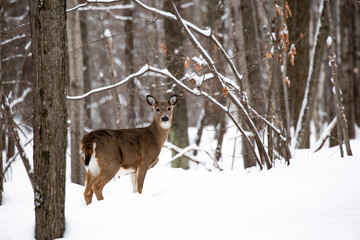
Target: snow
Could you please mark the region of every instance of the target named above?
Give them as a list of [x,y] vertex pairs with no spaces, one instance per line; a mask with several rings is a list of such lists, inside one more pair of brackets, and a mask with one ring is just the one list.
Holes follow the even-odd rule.
[[332,44],[332,37],[330,36],[328,36],[326,42],[328,47],[330,47]]
[[104,32],[104,37],[109,39],[110,41],[111,44],[112,42],[112,37],[111,33],[109,29],[106,29]]
[[[360,139],[351,141],[354,157],[339,158],[338,147],[321,149],[317,154],[309,150],[297,150],[289,167],[278,161],[271,170],[260,171],[257,167],[243,171],[240,163],[236,171],[216,171],[210,172],[193,166],[188,171],[166,167],[171,157],[171,152],[163,148],[159,163],[147,173],[143,194],[133,193],[130,177],[126,176],[110,181],[104,188],[104,201],[97,201],[95,197],[92,204],[86,206],[83,197],[84,187],[66,182],[66,230],[63,239],[221,239],[360,239],[360,148]],[[0,239],[33,239],[35,222],[34,205],[34,195],[20,161],[14,164],[13,179],[4,184],[3,204],[0,208]],[[225,136],[223,167],[233,151],[233,137],[236,133],[229,133]],[[213,138],[213,131],[208,127],[203,136],[201,147],[209,149],[217,142]],[[196,129],[191,129],[190,135],[194,136]]]

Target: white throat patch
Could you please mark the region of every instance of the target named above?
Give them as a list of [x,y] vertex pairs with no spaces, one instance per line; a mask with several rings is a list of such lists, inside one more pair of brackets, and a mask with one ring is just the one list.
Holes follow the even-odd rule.
[[161,127],[164,129],[169,129],[171,125],[169,121],[163,122],[162,120],[161,122]]

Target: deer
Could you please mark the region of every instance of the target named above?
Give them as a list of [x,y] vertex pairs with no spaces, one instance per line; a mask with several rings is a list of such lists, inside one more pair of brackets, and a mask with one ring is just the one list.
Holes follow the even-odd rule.
[[165,102],[158,102],[152,95],[146,95],[146,101],[153,109],[154,117],[152,122],[149,126],[141,128],[123,129],[98,129],[90,132],[83,137],[81,141],[81,156],[82,162],[86,170],[86,184],[84,194],[86,205],[90,205],[94,193],[99,201],[104,199],[102,192],[105,185],[113,178],[117,175],[121,176],[130,174],[134,193],[142,193],[145,176],[148,170],[156,165],[159,159],[158,157],[164,143],[168,136],[173,114],[173,107],[177,104],[178,100],[177,94],[172,96]]

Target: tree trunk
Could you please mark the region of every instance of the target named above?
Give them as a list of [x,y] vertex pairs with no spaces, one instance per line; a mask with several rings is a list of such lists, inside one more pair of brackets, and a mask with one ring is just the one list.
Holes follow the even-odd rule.
[[[181,33],[181,28],[178,24],[174,24],[170,19],[164,19],[165,39],[164,43],[165,43],[167,53],[166,54],[166,59],[168,66],[169,72],[173,74],[177,79],[181,79],[185,73],[183,48],[183,37]],[[169,137],[169,141],[178,147],[183,148],[189,145],[188,135],[187,104],[186,97],[184,97],[184,92],[180,89],[176,89],[177,93],[181,99],[174,110],[173,115],[172,121],[172,125],[170,129]],[[171,163],[171,167],[178,168],[188,169],[189,167],[188,159],[186,157],[182,157],[177,159]],[[164,10],[170,12],[171,6],[171,1],[164,1]]]
[[[250,105],[255,106],[261,107],[265,105],[264,99],[265,99],[264,91],[262,88],[263,78],[261,74],[262,68],[260,64],[261,34],[258,27],[257,8],[257,4],[250,1],[246,1],[242,0],[240,6],[243,25],[244,37],[244,41],[245,47],[250,53],[246,54],[247,78],[247,84],[244,86],[247,91],[248,97],[249,95]],[[256,166],[256,158],[250,149],[251,147],[248,142],[243,139],[242,144],[242,152],[244,160],[244,167],[246,168]],[[259,122],[254,120],[255,125],[259,130]],[[248,130],[247,124],[244,121],[243,127]],[[263,114],[265,109],[261,109],[258,113]],[[255,138],[249,138],[253,140]]]
[[[0,110],[0,206],[2,205],[2,201],[3,183],[3,154],[5,135],[5,121],[4,123],[5,112],[4,114],[1,108]],[[0,43],[0,82],[1,86],[0,87],[4,87],[2,85],[2,47]],[[2,29],[2,25],[3,11],[1,7],[0,8],[0,42],[2,42],[2,33],[1,35]],[[2,97],[0,94],[0,99],[2,99]],[[1,1],[3,0],[0,0],[0,4],[1,6]]]
[[[2,115],[4,115],[3,111],[0,110],[0,207],[2,204],[2,194],[4,189],[3,188],[3,152],[3,140],[5,139],[4,136],[4,130],[5,132],[4,126],[5,126],[3,122],[4,116]],[[0,57],[1,55],[1,50],[0,52]],[[0,73],[1,71],[1,66],[0,68]],[[1,77],[0,75],[0,79],[1,81]]]
[[[310,20],[309,8],[310,8],[310,0],[295,1],[297,0],[292,0],[288,2],[292,9],[293,17],[288,20],[289,32],[291,42],[296,42],[296,53],[295,57],[294,66],[288,65],[289,70],[288,73],[291,83],[289,90],[289,95],[292,100],[290,103],[291,107],[292,117],[292,121],[295,127],[299,117],[302,101],[303,100],[306,86],[306,82],[305,79],[307,79],[309,70],[309,52],[310,48],[309,43],[309,37],[310,35],[308,31]],[[310,127],[305,130],[305,138],[304,147],[310,147],[309,137],[310,131]]]
[[301,108],[297,122],[295,135],[294,139],[297,148],[305,148],[307,147],[309,127],[313,114],[316,97],[316,87],[318,86],[318,82],[321,65],[323,57],[326,35],[327,37],[328,27],[325,14],[326,12],[326,2],[322,1],[322,3],[320,6],[320,14],[319,19],[317,23],[313,49],[312,49],[310,62],[304,98],[302,102]]
[[336,25],[337,30],[341,25],[341,42],[339,42],[338,33],[337,36],[337,52],[341,51],[341,63],[338,62],[339,77],[340,81],[340,86],[342,91],[343,99],[343,103],[345,110],[345,115],[348,122],[349,134],[349,138],[351,139],[355,138],[355,112],[359,105],[355,105],[355,99],[356,87],[357,87],[356,83],[357,75],[359,80],[359,75],[356,70],[359,66],[360,62],[356,63],[356,56],[360,49],[357,49],[356,42],[360,42],[356,37],[356,26],[354,25],[359,25],[359,22],[356,22],[356,15],[360,13],[356,12],[356,5],[357,3],[349,1],[345,1],[340,10],[341,16],[340,24]]
[[330,35],[327,39],[327,45],[329,49],[329,62],[331,69],[331,81],[333,84],[335,89],[334,94],[336,100],[338,133],[338,139],[341,152],[342,150],[342,140],[344,140],[345,145],[348,156],[352,156],[352,153],[349,140],[348,123],[345,114],[344,110],[342,93],[340,87],[338,77],[338,70],[336,60],[335,49],[335,45],[336,41],[335,34],[332,17],[329,0],[326,0],[328,20],[329,22]]
[[[134,71],[134,36],[133,27],[134,19],[133,21],[134,13],[133,8],[128,8],[124,10],[124,14],[127,18],[125,22],[124,29],[126,35],[125,42],[125,67],[126,71],[125,71],[127,76],[133,73]],[[137,94],[135,94],[135,90],[136,86],[134,80],[133,80],[128,83],[129,93],[129,102],[127,111],[128,113],[127,123],[129,128],[136,128],[136,113],[135,102]],[[127,0],[123,3],[126,5],[131,3],[131,0]]]
[[[88,43],[88,29],[87,24],[88,17],[87,19],[88,12],[84,11],[80,11],[80,28],[81,30],[82,48],[83,64],[84,92],[89,92],[91,89],[90,69],[90,65],[89,61],[90,57],[90,53]],[[85,112],[84,127],[89,129],[93,129],[91,118],[91,97],[89,97],[84,99],[85,107]]]
[[46,1],[34,0],[30,2],[30,20],[32,57],[33,65],[33,86],[34,96],[33,100],[34,112],[33,122],[34,140],[34,154],[33,152],[35,186],[34,193],[35,215],[35,239],[53,239],[62,237],[65,229],[65,216],[64,212],[65,198],[65,176],[67,137],[67,114],[66,97],[67,93],[66,89],[68,78],[67,68],[68,64],[66,32],[66,6],[65,1],[52,0]]
[[[67,13],[67,34],[69,58],[69,74],[70,80],[69,93],[74,96],[81,95],[84,91],[83,59],[79,12],[77,11],[72,11]],[[71,101],[69,105],[69,113],[71,122],[70,126],[71,144],[71,182],[82,185],[85,183],[85,172],[80,159],[80,143],[81,139],[84,134],[84,100],[80,100],[76,101]],[[68,8],[74,7],[78,4],[77,0],[72,1],[68,0],[67,1]]]
[[360,41],[357,41],[359,36],[360,36],[360,24],[356,24],[360,22],[360,3],[356,1],[353,1],[354,14],[353,19],[354,24],[353,25],[353,36],[356,36],[355,38],[354,45],[354,52],[352,53],[354,56],[354,69],[352,69],[354,75],[355,81],[354,86],[355,84],[354,93],[354,105],[358,107],[355,108],[355,121],[358,127],[360,127],[360,74],[360,54],[358,54],[360,51]]

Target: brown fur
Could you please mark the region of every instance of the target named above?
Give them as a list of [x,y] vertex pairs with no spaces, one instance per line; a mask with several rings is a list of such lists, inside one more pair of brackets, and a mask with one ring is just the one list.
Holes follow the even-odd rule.
[[103,187],[116,175],[120,168],[129,169],[134,169],[135,173],[131,173],[134,192],[142,193],[143,183],[147,170],[156,164],[162,147],[169,133],[169,129],[165,129],[161,127],[161,119],[165,114],[169,119],[169,123],[171,123],[173,106],[177,103],[177,97],[173,96],[166,102],[158,102],[155,98],[148,96],[146,101],[153,107],[154,115],[154,119],[150,126],[144,128],[124,129],[113,130],[109,129],[101,129],[93,131],[83,137],[81,144],[81,149],[83,153],[83,164],[88,167],[93,151],[93,147],[95,142],[95,155],[101,172],[96,176],[92,176],[89,170],[87,173],[86,186],[84,196],[87,205],[91,203],[94,192],[98,200],[103,200],[102,191]]

